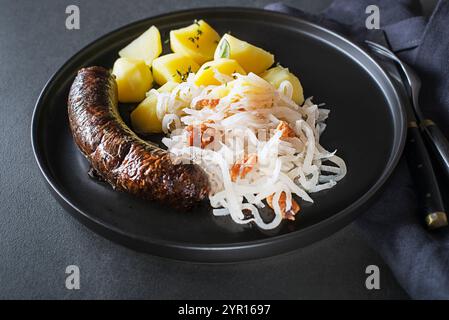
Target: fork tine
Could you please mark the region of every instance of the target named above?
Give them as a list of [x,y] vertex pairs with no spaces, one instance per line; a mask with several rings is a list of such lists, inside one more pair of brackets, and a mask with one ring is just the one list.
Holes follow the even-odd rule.
[[396,56],[392,51],[385,47],[372,41],[366,40],[365,41],[368,47],[376,53],[391,59],[397,63],[401,67],[402,72],[406,79],[408,84],[409,93],[413,101],[413,105],[416,113],[419,119],[423,118],[420,110],[418,106],[418,97],[419,91],[421,84],[421,82],[419,78],[416,74],[414,70],[412,69],[405,63]]
[[390,50],[379,44],[366,40],[365,42],[367,43],[369,47],[380,54],[391,58],[395,60],[398,60],[397,56]]
[[370,46],[381,50],[384,51],[392,53],[389,49],[375,42],[373,42],[369,40],[365,40],[365,44],[366,43]]
[[414,71],[406,64],[396,56],[397,55],[387,48],[381,45],[371,41],[367,40],[366,41],[367,45],[374,51],[379,54],[388,57],[397,62],[403,71],[411,87],[413,81],[414,83],[418,82],[419,80]]
[[391,56],[395,56],[393,52],[392,52],[387,48],[379,44],[366,40],[365,42],[367,43],[370,48],[378,52],[384,53],[386,55]]

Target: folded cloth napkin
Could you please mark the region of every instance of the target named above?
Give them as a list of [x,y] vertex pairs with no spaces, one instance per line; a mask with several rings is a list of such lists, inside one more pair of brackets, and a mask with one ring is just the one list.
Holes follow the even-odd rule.
[[[422,16],[419,0],[335,0],[328,8],[319,14],[315,15],[278,3],[268,5],[265,9],[283,12],[303,18],[342,33],[360,43],[372,32],[366,28],[365,21],[368,15],[365,11],[368,5],[377,5],[380,13],[380,26],[394,51],[417,71],[423,83],[420,98],[420,104],[425,114],[435,120],[448,137],[449,133],[449,0],[440,0],[429,20]],[[371,208],[357,219],[355,223],[373,248],[377,250],[391,268],[397,279],[410,296],[415,299],[449,299],[449,227],[433,232],[426,231],[418,215],[419,206],[416,202],[415,189],[409,173],[406,161],[402,159],[379,199]],[[443,197],[449,201],[447,181],[441,181],[443,185]]]

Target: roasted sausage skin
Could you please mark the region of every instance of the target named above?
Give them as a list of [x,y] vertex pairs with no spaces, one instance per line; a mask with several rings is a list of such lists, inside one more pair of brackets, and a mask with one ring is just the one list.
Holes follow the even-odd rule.
[[175,164],[167,151],[146,142],[138,137],[122,120],[118,111],[117,88],[114,76],[105,68],[95,66],[81,69],[78,73],[71,87],[68,99],[68,114],[70,126],[76,145],[89,161],[95,172],[115,189],[122,190],[149,200],[156,200],[174,207],[189,209],[197,202],[207,197],[209,190],[209,183],[206,174],[199,166],[192,164]]

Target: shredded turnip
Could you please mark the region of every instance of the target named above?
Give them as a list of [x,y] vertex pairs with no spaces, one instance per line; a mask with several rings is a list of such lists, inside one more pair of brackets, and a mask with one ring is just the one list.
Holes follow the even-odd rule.
[[[278,89],[252,72],[247,75],[235,74],[231,77],[214,70],[214,76],[222,85],[195,86],[193,73],[170,93],[153,93],[157,95],[157,116],[162,122],[162,127],[167,136],[162,141],[176,158],[200,165],[208,175],[211,187],[209,198],[215,217],[230,216],[235,223],[242,224],[252,223],[265,230],[277,228],[287,213],[294,209],[295,198],[310,202],[314,202],[309,194],[331,188],[347,174],[346,163],[332,151],[328,151],[320,145],[320,136],[326,127],[324,122],[329,115],[329,110],[320,108],[309,97],[301,106],[292,101],[293,87],[289,81],[283,81]],[[262,217],[259,211],[270,196],[273,214],[271,218]],[[209,131],[214,138],[206,138]]]

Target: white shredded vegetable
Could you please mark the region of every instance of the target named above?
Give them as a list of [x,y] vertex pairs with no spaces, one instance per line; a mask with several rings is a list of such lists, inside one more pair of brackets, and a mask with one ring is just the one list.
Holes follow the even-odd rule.
[[[211,189],[209,199],[215,216],[229,216],[238,224],[254,223],[262,229],[272,229],[278,227],[287,212],[294,209],[294,195],[304,201],[313,202],[309,194],[331,188],[344,177],[347,171],[345,162],[333,152],[329,152],[320,145],[320,136],[325,128],[324,122],[329,114],[329,110],[320,108],[309,97],[301,107],[292,100],[293,85],[289,82],[283,80],[278,89],[252,72],[247,75],[234,74],[232,78],[214,70],[215,78],[223,84],[197,87],[194,83],[193,73],[189,75],[187,81],[180,84],[170,93],[157,93],[157,116],[161,120],[163,131],[168,135],[162,141],[171,153],[179,159],[197,164],[203,168],[209,178]],[[271,196],[271,206],[274,213],[271,219],[262,218],[259,210],[266,207],[264,203]],[[287,125],[287,129],[282,129],[281,125]]]

